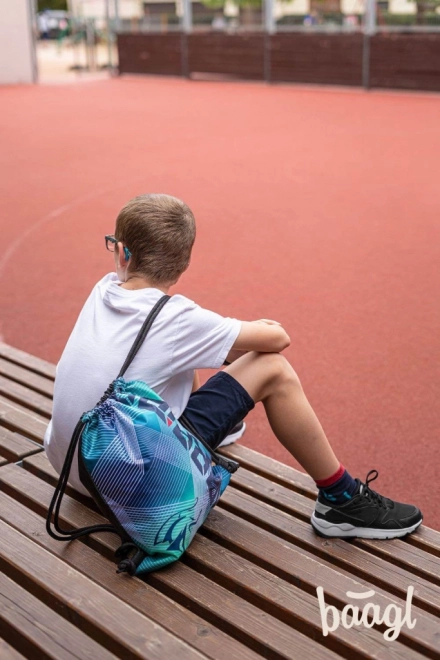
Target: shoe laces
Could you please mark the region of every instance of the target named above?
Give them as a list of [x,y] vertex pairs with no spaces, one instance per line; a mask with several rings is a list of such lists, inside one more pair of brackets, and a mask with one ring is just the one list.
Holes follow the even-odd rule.
[[361,482],[362,488],[361,493],[361,497],[364,497],[368,499],[373,503],[378,505],[380,507],[388,508],[392,508],[393,504],[392,500],[381,495],[372,489],[370,488],[369,484],[376,479],[379,475],[378,471],[373,469],[369,471],[367,475],[365,484]]

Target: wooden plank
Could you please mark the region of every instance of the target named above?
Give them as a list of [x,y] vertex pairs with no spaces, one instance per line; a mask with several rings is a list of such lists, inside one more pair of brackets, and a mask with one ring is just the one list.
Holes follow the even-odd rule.
[[36,413],[25,409],[21,407],[17,404],[13,404],[5,398],[0,396],[0,425],[12,431],[20,433],[42,444],[44,439],[44,434],[48,424],[48,420],[40,416]]
[[28,370],[50,379],[54,380],[56,371],[56,367],[52,364],[33,355],[27,353],[0,341],[0,356],[16,364],[23,366]]
[[[314,502],[282,486],[242,468],[233,475],[231,483],[234,487],[245,493],[303,521],[308,524],[314,508]],[[369,541],[360,539],[349,543],[354,543],[359,547],[428,580],[436,584],[440,584],[440,562],[437,557],[433,557],[422,550],[408,544],[406,539],[394,539],[387,542],[381,541]],[[419,535],[419,529],[414,535]]]
[[36,374],[21,366],[15,364],[4,359],[0,358],[0,373],[1,375],[41,394],[51,397],[53,396],[53,392],[54,384],[52,380],[38,374]]
[[52,412],[52,400],[47,397],[3,376],[0,375],[0,394],[14,402],[18,403],[23,406],[44,416],[50,417]]
[[271,35],[270,40],[271,80],[327,84],[362,85],[362,57],[363,35],[359,33],[345,34],[338,33],[334,34],[290,32]]
[[106,648],[128,660],[136,658],[161,660],[165,657],[176,657],[180,660],[186,660],[205,657],[172,635],[161,626],[156,624],[106,590],[71,567],[66,572],[66,566],[61,560],[32,541],[12,527],[0,520],[0,567],[8,575],[59,613],[76,622],[86,634],[95,639]]
[[48,607],[17,584],[4,575],[0,573],[0,621],[3,636],[28,658],[52,658],[56,660],[96,660],[109,660],[116,657],[86,635],[72,624],[56,614]]
[[[335,654],[283,623],[202,576],[182,564],[175,564],[169,568],[149,575],[147,579],[149,584],[157,587],[167,595],[171,596],[200,616],[205,615],[211,623],[221,628],[252,648],[258,653],[270,653],[274,660],[283,658],[290,660],[292,652],[305,653],[309,651],[314,658],[336,658]],[[102,516],[92,515],[79,504],[67,499],[62,515],[67,524],[76,526],[80,524],[78,511],[83,521],[92,522],[102,522]],[[42,489],[34,482],[31,488],[27,482],[26,492],[15,490],[15,497],[20,497],[41,510],[43,499],[49,499],[48,486],[42,482]],[[13,507],[10,503],[0,515],[11,517],[12,524],[30,534],[29,521],[17,517],[16,511],[11,515]],[[113,551],[118,545],[115,537],[102,534],[94,538],[94,543],[100,543]],[[26,472],[16,466],[9,466],[0,471],[0,476],[4,476],[6,472],[14,478]],[[36,529],[32,535],[39,543],[41,535],[46,540],[43,520],[40,521],[40,533]],[[82,545],[73,543],[69,549],[69,557],[74,548]],[[32,476],[27,474],[28,481]],[[133,598],[131,593],[127,598]]]
[[413,601],[426,610],[440,616],[440,588],[427,580],[366,551],[342,539],[324,539],[315,534],[310,524],[298,519],[292,520],[292,516],[255,499],[244,493],[239,493],[231,488],[226,491],[222,497],[220,506],[271,532],[310,552],[338,567],[350,572],[354,572],[359,578],[366,579],[404,599],[408,586],[412,585],[417,589]]
[[24,660],[24,656],[17,651],[4,640],[0,638],[0,658],[3,660]]
[[[355,544],[362,548],[398,565],[426,579],[435,584],[439,584],[439,576],[440,572],[437,551],[440,546],[439,533],[423,526],[417,532],[402,540],[374,541],[358,540],[350,542],[350,547]],[[23,466],[34,474],[52,485],[56,484],[58,476],[49,463],[45,454],[40,454],[24,459]],[[287,512],[307,522],[313,508],[313,504],[309,499],[303,498],[300,509],[296,509],[292,499],[292,506],[290,510],[284,505]],[[293,495],[288,489],[285,497],[280,497],[278,486],[269,481],[270,487],[266,485],[265,480],[261,480],[261,491],[263,495],[272,488],[274,501],[281,503]],[[86,504],[93,506],[90,499],[82,497],[72,489],[68,487],[69,494]],[[232,483],[236,484],[243,471],[243,467],[233,476]],[[422,539],[416,544],[412,542],[417,539]],[[249,479],[249,472],[245,478]]]
[[[46,454],[42,450],[42,452],[26,458],[23,461],[23,467],[30,472],[39,478],[45,481],[52,486],[55,487],[59,479],[59,475],[50,464]],[[80,493],[68,484],[65,493],[95,511],[99,510],[91,498]]]
[[[368,540],[355,540],[353,543],[384,559],[392,563],[402,567],[426,579],[430,582],[434,584],[440,585],[440,557],[431,554],[427,549],[426,544],[420,546],[410,543],[410,537],[404,540],[398,539],[391,540],[387,543],[382,541]],[[425,528],[422,525],[415,534],[418,538]]]
[[248,494],[264,502],[268,503],[301,519],[308,522],[313,511],[316,498],[313,500],[263,477],[256,474],[242,467],[232,476],[231,483],[236,489]]
[[409,34],[389,33],[390,34],[380,33],[370,37],[370,86],[375,87],[380,87],[414,89],[423,89],[433,91],[440,91],[440,35],[436,33]]
[[235,443],[221,449],[221,453],[239,462],[241,466],[276,483],[278,483],[299,493],[316,500],[318,490],[313,480],[310,476],[267,456],[261,454],[240,444]]
[[[256,474],[301,494],[309,498],[315,502],[318,492],[314,481],[307,475],[289,466],[263,455],[240,444],[234,444],[221,449],[219,452],[238,461],[241,466]],[[427,527],[423,526],[416,533],[406,537],[405,542],[440,557],[440,532]],[[240,471],[235,474],[239,475]]]
[[[347,571],[333,566],[327,561],[317,558],[287,541],[279,539],[269,532],[241,519],[237,515],[215,508],[204,523],[203,534],[209,538],[292,584],[296,584],[309,593],[316,594],[316,586],[322,586],[329,602],[341,609],[349,602],[347,595],[348,591],[356,592],[370,590],[375,592],[374,603],[380,606],[382,612],[391,602],[404,609],[406,604],[402,599],[389,594],[386,590],[365,579],[359,579],[357,575],[352,575]],[[414,605],[412,609],[413,616],[417,617],[417,626],[412,630],[402,629],[399,640],[417,651],[430,657],[435,657],[438,650],[438,618]]]
[[440,557],[440,532],[427,527],[422,526],[418,531],[417,535],[412,535],[408,537],[407,542],[411,544],[424,549],[431,552],[436,556]]
[[119,68],[119,73],[137,73],[171,75],[182,75],[182,34],[175,32],[159,34],[146,33],[130,34],[117,34]]
[[7,462],[17,462],[28,456],[42,452],[42,447],[38,445],[34,442],[16,433],[12,432],[5,428],[0,426],[0,454]]
[[[328,562],[322,561],[284,541],[279,540],[267,532],[262,531],[230,514],[215,509],[205,522],[204,533],[235,552],[290,583],[297,585],[309,593],[314,593],[317,585],[323,586],[324,590],[338,606],[342,607],[348,602],[346,592],[370,589],[376,590],[375,601],[382,609],[391,603],[406,607],[401,599],[391,597],[371,582],[363,581],[361,586],[358,579],[344,571],[337,570]],[[205,618],[212,616],[211,622],[215,625],[220,625],[217,618],[226,615],[215,610],[221,600],[211,598],[208,603],[202,601],[202,592],[215,593],[211,586],[204,585],[192,592],[200,577],[193,571],[189,577],[185,574],[174,572],[182,568],[158,572],[148,578],[149,583],[176,599],[180,599],[181,604],[197,610]],[[25,471],[13,465],[0,469],[0,481],[3,490],[44,516],[52,490],[46,484],[30,483],[24,475]],[[429,651],[437,644],[435,632],[438,628],[438,618],[426,613],[417,606],[412,609],[418,620],[417,631],[402,631],[401,637],[421,652]],[[102,522],[102,518],[67,498],[61,513],[66,524],[74,526]],[[100,543],[112,549],[116,546],[116,539],[105,534],[90,540],[90,544]],[[231,625],[231,620],[222,620],[222,627]],[[241,632],[236,626],[234,636]],[[11,507],[4,507],[7,512]],[[197,602],[192,602],[193,595]],[[28,529],[27,523],[23,528]],[[234,614],[228,611],[227,615]]]
[[[39,545],[66,561],[65,571],[69,565],[100,584],[120,599],[165,628],[178,637],[214,660],[257,660],[259,656],[200,617],[186,609],[138,578],[127,578],[116,575],[114,562],[98,554],[91,548],[80,542],[72,543],[66,553],[64,544],[52,539],[45,533],[44,521],[40,516],[3,493],[0,496],[1,518],[16,528],[26,530],[26,536],[35,540]],[[101,539],[111,539],[114,547],[116,540],[108,535],[99,535]]]
[[[438,558],[440,554],[440,534],[434,530],[422,526],[416,533],[411,535],[404,540],[398,539],[386,541],[377,541],[357,540],[349,543],[357,545],[361,548],[426,579],[433,584],[440,584],[440,572]],[[28,470],[51,485],[55,485],[58,479],[58,475],[50,465],[45,454],[41,453],[24,459],[23,466]],[[292,509],[283,509],[307,522],[313,508],[313,503],[303,497],[301,508],[295,509],[293,502],[293,494],[286,489],[287,493],[286,498],[292,497]],[[261,480],[261,495],[272,488],[274,501],[279,504],[284,501],[284,497],[279,496],[278,486],[274,486],[273,482],[268,488],[264,480]],[[80,495],[69,486],[67,492],[84,504],[97,510],[94,504],[90,499]],[[242,468],[233,477],[232,482],[235,486],[237,482],[246,471]],[[240,458],[241,452],[233,453],[234,457]],[[297,471],[292,468],[287,468],[294,473]],[[262,459],[267,458],[257,454]],[[249,479],[248,472],[245,479]],[[247,450],[253,454],[257,453]]]
[[188,34],[188,65],[190,73],[197,72],[223,74],[249,79],[264,79],[264,35],[260,32],[254,33],[250,32],[233,34],[222,32],[194,33]]
[[[315,595],[310,594],[295,586],[279,578],[274,578],[273,574],[247,560],[216,544],[198,534],[182,559],[191,567],[232,590],[237,594],[304,633],[314,637],[322,633],[322,625]],[[328,639],[328,647],[346,657],[355,658],[381,658],[386,656],[388,660],[412,659],[425,657],[402,645],[398,640],[391,645],[383,637],[382,633],[373,629],[358,629],[355,635],[341,626]]]

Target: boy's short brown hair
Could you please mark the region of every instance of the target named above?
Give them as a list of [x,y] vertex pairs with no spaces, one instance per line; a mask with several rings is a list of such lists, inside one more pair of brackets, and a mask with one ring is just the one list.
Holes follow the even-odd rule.
[[189,265],[192,247],[194,243],[196,232],[194,215],[188,206],[182,201],[174,197],[163,194],[149,194],[135,197],[126,204],[120,212],[116,221],[115,237],[124,244],[132,254],[129,266],[129,271],[138,273],[158,284],[172,283],[176,281]]

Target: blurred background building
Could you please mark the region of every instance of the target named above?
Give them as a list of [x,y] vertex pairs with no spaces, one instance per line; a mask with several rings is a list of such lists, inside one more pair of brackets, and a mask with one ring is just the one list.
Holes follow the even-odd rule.
[[[326,83],[371,86],[394,86],[415,89],[438,89],[440,68],[440,0],[13,0],[0,0],[0,83],[31,83],[39,79],[47,83],[68,75],[130,73],[147,73],[192,76],[200,72],[271,81]],[[379,76],[370,75],[375,66]]]

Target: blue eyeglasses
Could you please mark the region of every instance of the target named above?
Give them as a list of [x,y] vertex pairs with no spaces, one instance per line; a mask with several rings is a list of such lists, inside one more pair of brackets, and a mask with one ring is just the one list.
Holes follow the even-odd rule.
[[[114,235],[106,235],[105,237],[105,241],[106,249],[111,252],[115,252],[115,246],[118,242]],[[129,260],[132,255],[132,254],[127,247],[124,247],[124,254],[127,262]]]

